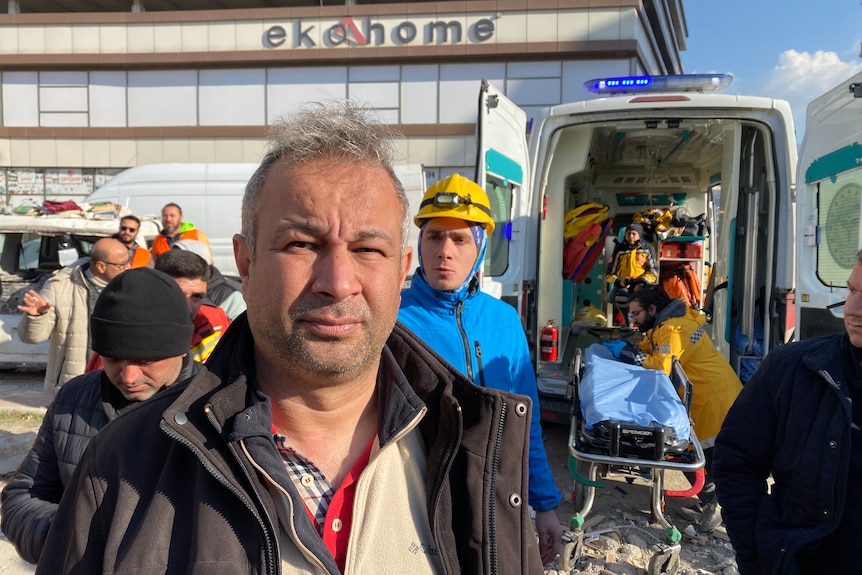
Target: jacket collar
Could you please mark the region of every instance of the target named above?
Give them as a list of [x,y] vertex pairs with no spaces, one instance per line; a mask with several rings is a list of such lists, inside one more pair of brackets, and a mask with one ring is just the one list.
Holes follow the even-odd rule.
[[656,326],[671,318],[685,316],[687,311],[687,307],[684,301],[678,299],[674,299],[662,310],[657,314],[656,321]]
[[[257,389],[254,361],[254,339],[248,325],[247,316],[244,312],[231,324],[206,364],[211,377],[195,378],[192,383],[199,385],[209,385],[210,391],[204,391],[212,413],[231,441],[253,436],[271,435],[271,403],[268,397]],[[412,387],[387,345],[382,351],[377,381],[381,413],[378,431],[381,446],[392,440],[398,433],[412,423],[425,409],[425,405]]]
[[459,302],[463,302],[476,295],[479,291],[478,280],[474,277],[467,289],[454,292],[448,292],[432,288],[419,270],[417,270],[412,279],[411,290],[415,290],[420,297],[422,302],[432,309],[448,311],[454,308]]
[[829,374],[836,383],[840,383],[844,378],[844,362],[849,358],[850,350],[850,341],[846,331],[828,337],[818,338],[812,349],[806,350],[802,357],[803,364],[814,372],[820,373],[824,372]]

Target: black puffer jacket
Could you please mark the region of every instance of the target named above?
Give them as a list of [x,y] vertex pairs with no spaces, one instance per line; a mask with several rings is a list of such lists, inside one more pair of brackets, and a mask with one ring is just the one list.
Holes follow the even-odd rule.
[[[305,506],[288,474],[272,440],[270,399],[254,389],[253,341],[244,313],[231,325],[200,374],[187,383],[167,390],[112,424],[94,440],[76,472],[75,497],[64,498],[48,537],[36,574],[113,573],[206,575],[281,574],[284,554],[297,555],[298,542],[316,573],[339,573],[338,567],[305,512],[290,513]],[[397,324],[381,356],[379,441],[381,450],[398,440],[400,430],[427,408],[419,425],[427,459],[427,510],[436,549],[447,574],[515,574],[542,573],[537,542],[526,503],[530,407],[527,398],[475,386],[428,349],[416,336]],[[130,444],[144,445],[147,449],[129,450]],[[415,551],[399,549],[401,555]]]
[[[3,532],[14,545],[23,559],[35,564],[39,559],[49,527],[55,515],[59,501],[75,469],[90,441],[107,423],[139,403],[126,400],[107,378],[101,370],[86,373],[71,380],[60,389],[47,411],[33,445],[0,495],[0,510]],[[199,371],[203,365],[186,357],[178,381],[186,379]]]

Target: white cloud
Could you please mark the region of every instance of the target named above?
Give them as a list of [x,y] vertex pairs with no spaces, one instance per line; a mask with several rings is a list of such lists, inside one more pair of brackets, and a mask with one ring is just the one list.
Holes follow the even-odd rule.
[[750,86],[749,93],[778,98],[790,101],[798,134],[801,139],[807,105],[812,100],[862,70],[862,62],[843,62],[836,52],[817,51],[812,54],[808,52],[798,52],[791,49],[780,53],[778,65],[763,75],[756,86]]

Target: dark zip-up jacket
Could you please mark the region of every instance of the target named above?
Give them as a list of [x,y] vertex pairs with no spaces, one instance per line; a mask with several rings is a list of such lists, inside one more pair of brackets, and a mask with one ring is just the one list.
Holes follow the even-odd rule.
[[[50,526],[61,498],[79,461],[92,438],[108,423],[139,403],[125,399],[101,369],[86,373],[71,380],[61,388],[47,410],[33,445],[0,495],[0,511],[3,532],[13,544],[21,557],[32,564],[38,561]],[[199,371],[202,365],[186,356],[178,381],[186,379]]]
[[[78,497],[63,499],[36,572],[40,574],[133,572],[137,574],[277,574],[281,569],[281,543],[295,546],[318,572],[338,573],[338,567],[315,529],[275,447],[271,431],[271,401],[255,389],[252,336],[244,313],[232,324],[201,372],[187,383],[170,388],[113,423],[92,442],[73,479]],[[537,543],[525,501],[530,406],[525,398],[474,386],[438,358],[409,331],[397,324],[382,352],[378,388],[382,412],[378,434],[381,449],[427,407],[427,412],[418,424],[427,457],[427,510],[434,542],[447,573],[542,573]],[[303,510],[279,520],[278,509],[284,509],[286,499],[288,508]],[[375,537],[373,533],[356,533],[357,538]]]
[[[770,352],[758,371],[744,387],[725,419],[716,441],[712,469],[724,521],[737,554],[737,561],[741,575],[761,574],[792,575],[800,572],[794,556],[796,552],[832,533],[840,523],[845,504],[850,456],[851,409],[844,367],[850,352],[848,334],[842,333],[778,347]],[[774,480],[770,495],[767,491],[767,479],[771,472]],[[848,549],[847,559],[858,558],[858,551]]]

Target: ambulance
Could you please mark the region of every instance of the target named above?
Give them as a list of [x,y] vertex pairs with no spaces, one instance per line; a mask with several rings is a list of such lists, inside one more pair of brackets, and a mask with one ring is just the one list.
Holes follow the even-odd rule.
[[862,230],[859,223],[862,206],[862,128],[862,72],[840,84],[809,104],[806,117],[806,131],[800,150],[797,196],[798,234],[799,244],[797,256],[797,336],[803,339],[843,330],[843,302],[847,295],[846,282],[856,261],[856,255],[862,244]]
[[[574,353],[592,328],[625,329],[618,309],[613,305],[606,267],[614,241],[632,221],[653,221],[650,239],[658,256],[659,282],[684,270],[701,284],[693,304],[705,311],[710,338],[744,380],[751,375],[770,348],[790,341],[802,326],[795,309],[795,189],[797,150],[790,104],[781,100],[721,93],[733,79],[727,74],[679,76],[606,78],[588,81],[584,86],[595,98],[547,108],[531,119],[487,81],[480,86],[476,178],[489,194],[497,226],[490,240],[482,288],[519,310],[534,357],[543,419],[567,424],[570,407],[564,396],[572,375]],[[572,274],[567,229],[573,215],[584,205],[598,206],[606,215],[592,249],[577,274]],[[552,324],[555,328],[553,354],[542,354],[542,332]],[[849,199],[855,199],[855,233],[859,236],[859,183]],[[828,301],[838,300],[847,275],[833,279],[836,295]],[[673,224],[694,219],[703,225],[691,229]],[[831,175],[817,172],[821,187]]]

